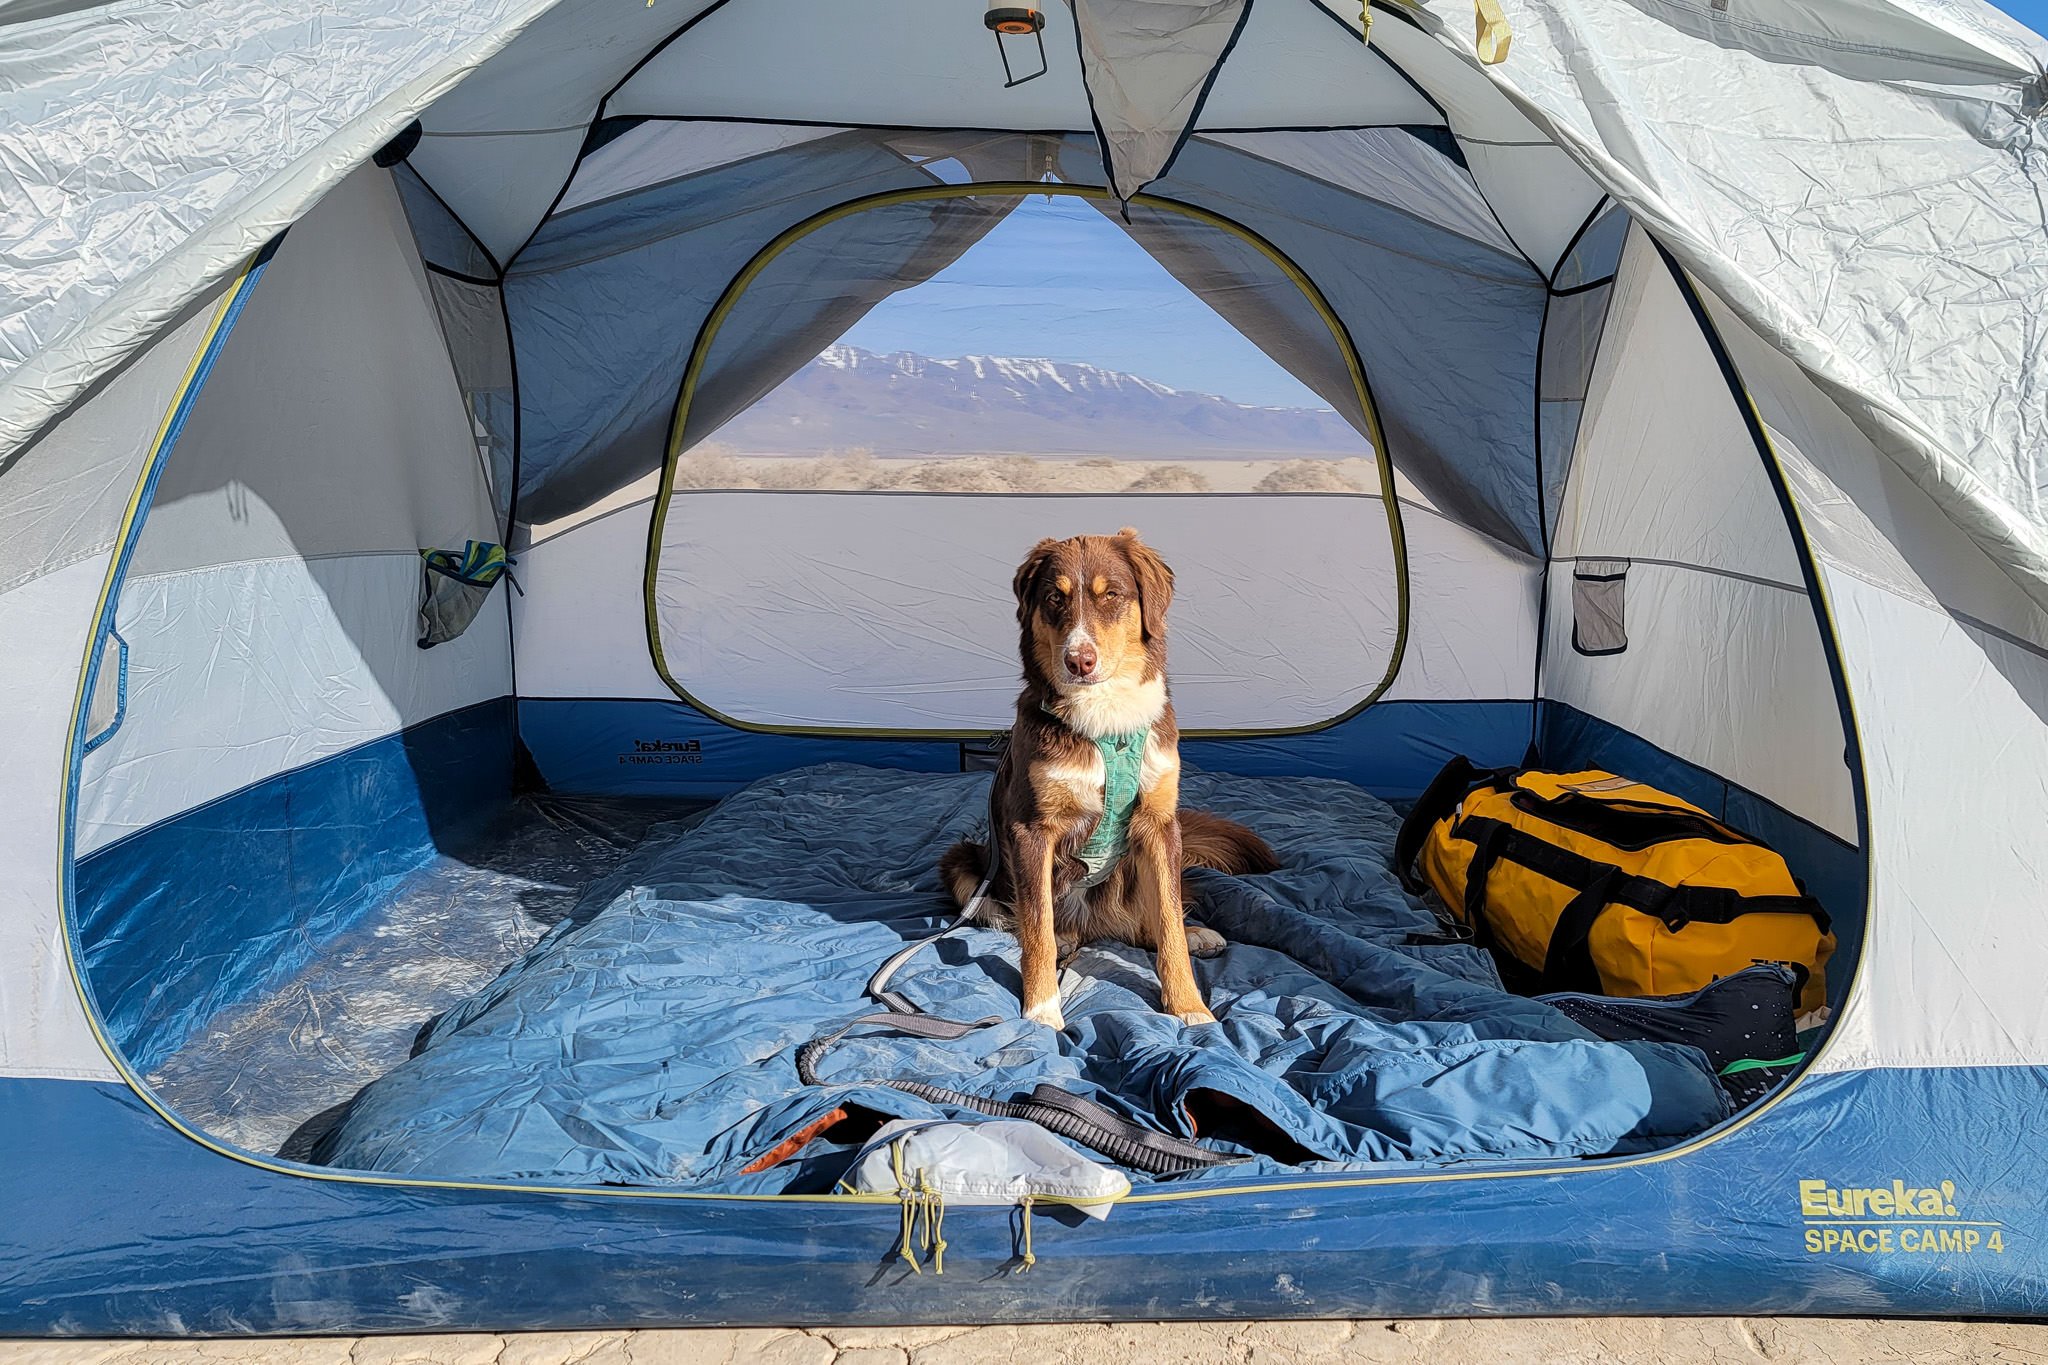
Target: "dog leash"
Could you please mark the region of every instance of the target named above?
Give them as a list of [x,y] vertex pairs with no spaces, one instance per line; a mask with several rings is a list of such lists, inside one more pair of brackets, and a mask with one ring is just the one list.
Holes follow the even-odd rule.
[[[907,998],[886,988],[890,979],[918,953],[971,923],[979,913],[999,869],[999,845],[996,836],[996,787],[992,776],[988,800],[985,872],[974,892],[959,909],[950,923],[937,932],[907,945],[882,963],[868,981],[864,992],[894,1015],[930,1017]],[[999,1017],[990,1016],[974,1024],[960,1027],[965,1031],[999,1022]],[[1008,732],[1004,732],[995,745],[999,753],[1008,747]],[[854,1021],[846,1027],[887,1018],[870,1015]]]
[[[947,925],[935,933],[909,943],[880,964],[866,984],[864,994],[884,1006],[884,1011],[855,1017],[834,1031],[806,1043],[797,1053],[796,1064],[800,1079],[807,1085],[821,1084],[815,1073],[815,1061],[850,1030],[867,1025],[884,1026],[919,1037],[946,1042],[1001,1022],[1001,1016],[990,1015],[974,1022],[953,1021],[929,1015],[908,998],[887,988],[891,979],[918,953],[970,924],[979,913],[998,871],[999,857],[995,836],[996,796],[992,778],[988,801],[985,873],[976,888]],[[998,742],[999,748],[1007,745],[1007,733]]]

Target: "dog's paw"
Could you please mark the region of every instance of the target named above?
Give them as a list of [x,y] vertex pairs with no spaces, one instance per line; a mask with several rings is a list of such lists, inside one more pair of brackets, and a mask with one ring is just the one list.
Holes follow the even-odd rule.
[[1206,1008],[1179,1012],[1174,1016],[1183,1024],[1191,1027],[1202,1024],[1212,1024],[1217,1022],[1214,1015]]
[[1186,929],[1186,936],[1189,949],[1192,954],[1199,957],[1211,957],[1223,951],[1227,945],[1226,941],[1218,932],[1204,926],[1189,924]]
[[1027,1007],[1024,1011],[1025,1018],[1055,1031],[1062,1031],[1065,1026],[1059,1000],[1055,998]]

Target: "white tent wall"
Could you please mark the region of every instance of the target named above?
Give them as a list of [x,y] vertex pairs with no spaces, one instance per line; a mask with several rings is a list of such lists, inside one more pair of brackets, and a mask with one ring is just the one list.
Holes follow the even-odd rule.
[[[899,502],[937,503],[920,511],[966,561],[940,563],[927,533],[915,542],[923,561],[896,576],[911,584],[953,584],[943,596],[953,633],[932,627],[933,638],[976,642],[969,672],[936,698],[916,687],[914,729],[1006,727],[1017,678],[1009,574],[1037,536],[1137,525],[1166,549],[1181,572],[1176,611],[1176,692],[1188,727],[1260,727],[1328,721],[1377,685],[1392,640],[1394,587],[1382,509],[1376,499],[1293,496],[1042,499],[967,496],[907,499],[824,494],[681,494],[725,508],[718,516],[671,514],[679,552],[693,565],[727,564],[717,577],[730,581],[739,561],[759,565],[870,554],[887,542],[868,523],[871,510]],[[512,603],[522,699],[675,700],[650,656],[644,593],[651,501],[603,512],[535,543],[521,554],[522,595]],[[1409,604],[1408,634],[1387,701],[1487,702],[1527,698],[1535,663],[1538,575],[1534,563],[1422,506],[1403,503]],[[1223,572],[1208,544],[1222,522],[1241,529],[1246,518],[1294,533],[1337,517],[1297,547],[1316,560],[1378,546],[1377,570],[1351,589],[1363,593],[1334,623],[1301,617],[1317,605],[1306,592],[1286,604],[1246,593],[1242,564],[1203,590],[1204,579]],[[684,665],[679,677],[711,680],[719,690],[701,700],[734,702],[745,720],[793,723],[788,709],[772,717],[753,710],[762,697],[802,688],[793,710],[819,706],[818,689],[858,687],[838,679],[839,656],[791,669],[784,647],[773,652],[766,692],[733,686],[718,672]],[[1258,664],[1237,629],[1264,615],[1252,635],[1300,643],[1322,659],[1323,694],[1281,715],[1264,689],[1273,664]],[[906,669],[928,676],[930,659],[879,661],[876,682],[858,689],[887,704]],[[665,590],[678,611],[701,617],[691,573],[672,565]],[[727,505],[751,502],[778,517],[766,526]],[[811,723],[876,724],[879,718],[835,715]],[[935,718],[926,713],[934,700],[971,707]],[[710,647],[670,624],[690,649]],[[1015,527],[1007,535],[986,525],[990,518]],[[792,529],[814,507],[809,532]],[[1331,504],[1328,514],[1314,517],[1310,504]],[[1016,502],[1037,503],[1026,517]],[[863,581],[875,566],[862,558]],[[1347,658],[1361,671],[1338,669]]]
[[[1743,415],[1670,270],[1647,236],[1636,228],[1623,255],[1554,536],[1544,638],[1543,695],[1621,727],[1778,805],[1844,840],[1856,839],[1854,793],[1830,671],[1788,526]],[[1578,637],[1576,574],[1623,602],[1626,646],[1609,652]]]
[[2040,833],[2048,819],[2048,617],[1912,484],[1807,376],[1710,295],[1704,301],[1763,422],[1808,534],[1839,637],[1846,685],[1864,743],[1870,889],[1866,945],[1852,1001],[1816,1065],[1827,1072],[1879,1067],[2038,1066],[2048,1061],[2048,1006],[2033,953],[2040,942]]
[[235,326],[161,475],[120,598],[116,628],[130,648],[128,714],[120,730],[87,758],[80,801],[81,854],[221,795],[443,713],[510,692],[509,632],[497,602],[459,639],[431,651],[416,648],[421,548],[498,539],[492,504],[426,280],[389,175],[368,167],[341,184],[286,237]]
[[[1989,5],[1940,0],[1860,0],[1822,5],[1645,5],[1636,0],[1530,6],[1516,18],[1513,56],[1482,74],[1663,241],[1676,257],[1775,347],[1813,374],[1880,450],[2036,600],[2048,604],[2048,531],[2043,531],[2043,400],[2036,302],[2048,284],[2040,211],[2048,170],[2036,150],[2048,41]],[[1469,45],[1469,6],[1438,0],[1419,17],[1442,55],[1481,75]],[[1375,27],[1374,40],[1405,65],[1405,38]],[[1407,68],[1433,88],[1433,77],[1420,65]]]
[[628,700],[674,700],[674,693],[655,670],[648,640],[644,589],[653,501],[651,496],[599,514],[533,543],[519,554],[522,592],[511,604],[521,699],[612,698]]
[[1188,730],[1316,726],[1349,712],[1377,691],[1393,666],[1400,617],[1393,550],[1383,504],[1374,497],[1294,495],[1128,497],[804,494],[693,491],[670,500],[651,588],[662,658],[679,689],[711,711],[760,726],[898,731],[990,731],[1011,724],[1018,679],[1012,574],[1039,538],[1136,526],[1175,569],[1174,664],[1176,711]]
[[511,786],[511,632],[501,592],[458,637],[425,651],[417,646],[424,549],[501,536],[480,442],[392,176],[367,166],[335,188],[285,239],[250,285],[152,479],[116,591],[78,782],[72,910],[82,974],[103,1029],[131,1067],[148,1072],[219,1011],[295,970],[471,816],[494,808]]
[[0,805],[10,816],[0,823],[0,957],[10,972],[0,995],[0,1076],[110,1080],[115,1072],[92,1034],[72,979],[61,911],[72,725],[96,604],[106,580],[122,521],[150,451],[215,324],[221,299],[218,291],[195,306],[0,470],[0,640],[0,709],[8,717],[8,760],[0,766]]

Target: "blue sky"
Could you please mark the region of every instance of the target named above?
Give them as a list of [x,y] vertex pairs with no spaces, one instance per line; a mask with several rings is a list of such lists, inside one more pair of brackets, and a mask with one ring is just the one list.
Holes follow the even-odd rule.
[[2002,3],[1997,3],[1996,7],[2017,18],[2038,33],[2048,33],[2048,0],[2006,0]]
[[[1128,371],[1174,387],[1222,395],[1240,402],[1290,406],[1326,406],[1171,277],[1092,204],[1069,196],[1030,200],[938,276],[879,305],[842,340],[880,353],[902,349],[942,357],[978,354],[1049,357]],[[1999,6],[2038,32],[2048,31],[2048,0],[2008,0]]]
[[1043,357],[1127,371],[1170,386],[1262,405],[1318,407],[1326,406],[1192,294],[1091,203],[1070,195],[1029,199],[945,271],[879,305],[841,340],[846,344],[880,352],[904,350],[945,358],[972,354]]

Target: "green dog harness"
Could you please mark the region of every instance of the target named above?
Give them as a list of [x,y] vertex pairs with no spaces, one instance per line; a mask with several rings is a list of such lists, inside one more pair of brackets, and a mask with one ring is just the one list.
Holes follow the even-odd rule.
[[1101,884],[1112,873],[1128,851],[1130,822],[1139,800],[1140,775],[1150,726],[1122,735],[1096,737],[1094,741],[1104,762],[1103,813],[1088,841],[1077,855],[1087,869],[1077,887],[1086,890]]

